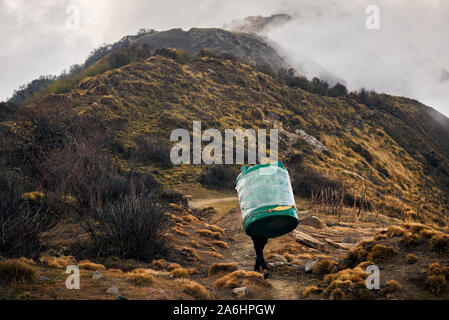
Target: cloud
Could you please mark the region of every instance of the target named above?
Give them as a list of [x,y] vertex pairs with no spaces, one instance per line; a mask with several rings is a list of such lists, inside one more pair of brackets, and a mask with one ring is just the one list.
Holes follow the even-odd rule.
[[[444,114],[449,115],[449,81],[442,82],[444,70],[449,70],[449,45],[442,30],[447,30],[449,18],[449,6],[447,1],[432,0],[426,2],[404,1],[359,1],[351,0],[343,1],[317,0],[297,2],[288,4],[294,18],[290,23],[270,31],[268,36],[278,43],[291,63],[308,76],[325,76],[323,70],[336,77],[344,80],[350,89],[359,89],[363,87],[386,93],[414,98],[437,109]],[[368,16],[364,11],[369,4],[376,4],[380,10],[380,30],[368,30],[365,26],[365,21]]]
[[[366,88],[415,98],[449,115],[449,81],[441,83],[441,69],[449,69],[449,42],[445,40],[449,17],[449,3],[445,0],[371,0],[285,0],[280,2],[265,0],[236,1],[198,0],[185,1],[177,0],[152,1],[134,0],[123,1],[103,0],[44,0],[36,1],[14,0],[0,0],[0,36],[5,44],[0,51],[0,100],[10,96],[15,88],[45,74],[57,74],[72,64],[82,62],[92,49],[104,43],[115,42],[125,35],[136,33],[139,28],[151,28],[162,30],[178,27],[185,29],[192,27],[219,27],[232,21],[251,15],[268,15],[276,13],[287,13],[295,17],[290,23],[269,32],[268,36],[277,42],[290,61],[309,76],[320,75],[323,69],[344,80],[351,89]],[[381,30],[370,31],[365,28],[365,7],[370,4],[378,5],[380,9]],[[66,9],[70,4],[80,8],[80,28],[76,30],[66,28]]]

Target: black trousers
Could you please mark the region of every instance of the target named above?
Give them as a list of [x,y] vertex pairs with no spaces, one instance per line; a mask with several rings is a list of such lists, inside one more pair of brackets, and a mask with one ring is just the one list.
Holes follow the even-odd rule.
[[263,250],[268,240],[267,238],[262,238],[256,237],[252,237],[254,247],[256,254],[256,261],[254,269],[254,271],[259,271],[261,266],[262,268],[263,269],[267,269],[267,265],[266,265],[263,254]]

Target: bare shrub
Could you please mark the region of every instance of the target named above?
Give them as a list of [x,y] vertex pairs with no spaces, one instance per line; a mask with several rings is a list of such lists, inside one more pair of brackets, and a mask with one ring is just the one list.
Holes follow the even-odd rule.
[[16,172],[8,171],[0,173],[0,253],[5,256],[10,257],[19,257],[23,256],[32,257],[38,256],[42,248],[39,239],[39,235],[47,226],[49,222],[49,207],[45,197],[41,199],[23,199],[22,196],[26,183],[22,177]]
[[231,189],[235,187],[235,183],[237,176],[236,172],[230,167],[225,165],[215,165],[209,166],[204,167],[198,181],[203,185],[210,188],[215,189]]
[[151,260],[155,255],[165,253],[168,248],[168,244],[164,236],[163,236],[168,227],[168,217],[164,214],[165,209],[154,196],[135,196],[131,195],[107,204],[103,207],[99,207],[96,211],[92,211],[89,215],[83,222],[84,228],[89,232],[94,248],[98,255],[109,256],[114,255],[123,258],[133,258],[143,260]]

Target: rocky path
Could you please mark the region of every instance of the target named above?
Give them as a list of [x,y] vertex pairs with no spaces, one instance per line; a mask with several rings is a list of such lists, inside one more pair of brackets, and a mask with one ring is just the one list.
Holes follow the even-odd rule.
[[[337,259],[341,257],[358,241],[372,237],[373,233],[377,230],[370,225],[363,225],[359,223],[352,224],[334,224],[330,226],[319,229],[309,226],[299,225],[297,229],[300,233],[293,232],[280,238],[270,239],[266,247],[266,251],[273,251],[289,245],[294,245],[298,246],[298,254],[325,255]],[[225,229],[225,235],[229,239],[228,243],[230,247],[228,253],[225,257],[225,261],[236,263],[239,269],[248,271],[253,269],[255,259],[255,255],[251,239],[245,233],[242,226],[240,209],[237,204],[236,206],[224,213],[210,217],[210,222],[219,226]],[[300,289],[315,284],[319,279],[315,276],[304,272],[303,265],[309,260],[305,259],[294,272],[285,272],[285,269],[276,267],[268,280],[272,286],[273,290],[272,295],[274,299],[300,299]],[[230,197],[226,198],[221,198],[201,199],[190,202],[191,207],[202,208],[206,206],[218,206],[223,203],[231,201],[237,201],[237,197]],[[309,236],[319,243],[318,248],[313,248],[303,243],[298,244],[297,236],[300,234]],[[307,214],[307,212],[301,212],[300,216],[301,221]]]

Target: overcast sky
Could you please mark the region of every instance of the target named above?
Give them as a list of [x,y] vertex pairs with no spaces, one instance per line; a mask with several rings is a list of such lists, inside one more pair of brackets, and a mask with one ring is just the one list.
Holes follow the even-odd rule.
[[[447,36],[449,29],[449,0],[292,0],[284,1],[262,0],[202,0],[160,0],[156,1],[130,0],[125,1],[97,0],[0,0],[0,37],[3,43],[0,53],[0,100],[10,97],[14,89],[42,75],[57,74],[74,63],[82,63],[92,49],[104,43],[113,43],[128,34],[135,34],[139,28],[151,28],[161,30],[180,27],[186,30],[192,27],[220,27],[235,19],[240,19],[250,15],[268,15],[276,13],[288,13],[294,18],[290,23],[268,32],[267,36],[277,42],[289,61],[310,77],[319,72],[304,61],[311,62],[345,80],[350,89],[358,89],[362,87],[416,98],[449,116],[449,81],[441,83],[441,73],[443,69],[449,70],[449,42]],[[365,10],[370,3],[380,7],[380,30],[368,30],[365,26],[366,15]],[[68,10],[74,6],[79,9],[79,29],[73,29],[73,11]]]

